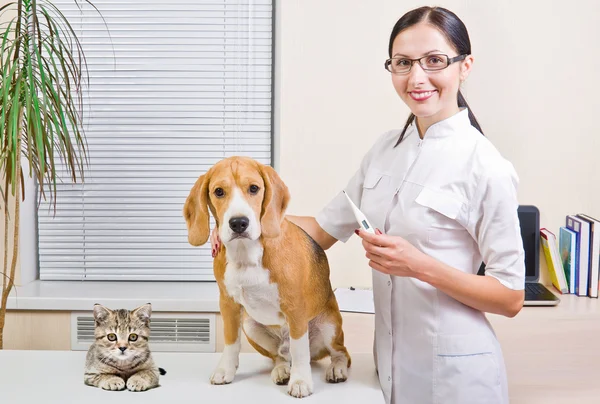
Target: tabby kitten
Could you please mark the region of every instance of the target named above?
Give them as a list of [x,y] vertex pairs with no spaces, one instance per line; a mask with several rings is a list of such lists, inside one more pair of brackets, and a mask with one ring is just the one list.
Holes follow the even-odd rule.
[[[159,370],[154,363],[148,344],[150,329],[151,306],[149,303],[130,311],[123,309],[113,311],[99,304],[95,305],[93,311],[95,322],[95,341],[89,348],[86,359],[84,379],[84,384],[108,390],[118,390],[143,391],[159,386]],[[160,374],[164,374],[162,369]]]

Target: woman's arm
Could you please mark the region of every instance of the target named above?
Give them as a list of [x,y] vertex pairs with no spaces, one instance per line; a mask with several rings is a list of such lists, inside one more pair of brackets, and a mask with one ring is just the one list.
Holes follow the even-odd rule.
[[466,273],[441,262],[419,250],[402,237],[379,234],[374,235],[363,231],[356,233],[363,239],[362,243],[371,267],[383,273],[397,276],[412,277],[430,284],[455,299],[468,306],[481,311],[499,314],[509,317],[513,317],[521,310],[524,300],[524,291],[511,289],[505,286],[492,276],[482,276]]
[[287,219],[301,228],[308,234],[325,250],[329,249],[333,245],[338,241],[338,240],[323,230],[314,217],[308,216],[298,216],[286,215],[286,219]]
[[426,258],[417,278],[430,284],[455,299],[466,305],[481,311],[503,315],[509,317],[513,317],[517,315],[523,306],[524,300],[524,290],[513,290],[503,285],[495,278],[491,276],[482,276],[465,273],[430,257]]

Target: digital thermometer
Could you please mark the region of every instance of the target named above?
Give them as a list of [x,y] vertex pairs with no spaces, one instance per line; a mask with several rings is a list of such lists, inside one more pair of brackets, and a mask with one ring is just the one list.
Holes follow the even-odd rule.
[[375,230],[368,221],[366,217],[351,200],[345,191],[343,192],[351,207],[355,217],[361,228],[367,232],[374,234],[376,234]]

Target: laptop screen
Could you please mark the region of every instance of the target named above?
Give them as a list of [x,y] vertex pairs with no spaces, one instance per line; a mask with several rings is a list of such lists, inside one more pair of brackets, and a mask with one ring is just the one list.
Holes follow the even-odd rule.
[[519,207],[518,212],[525,255],[526,281],[537,281],[539,277],[539,255],[540,243],[539,210],[534,206],[529,206],[523,205]]
[[[539,275],[539,254],[540,242],[539,211],[536,206],[526,205],[520,205],[518,209],[518,214],[525,257],[526,281],[538,281]],[[478,274],[483,276],[486,265],[482,264],[479,270]]]

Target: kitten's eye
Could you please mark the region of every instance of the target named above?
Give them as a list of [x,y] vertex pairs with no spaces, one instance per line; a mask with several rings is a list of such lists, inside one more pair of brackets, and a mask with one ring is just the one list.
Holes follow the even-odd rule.
[[133,342],[137,340],[138,339],[138,335],[134,333],[133,333],[129,335],[129,341],[132,341]]
[[251,185],[249,188],[249,192],[252,194],[257,194],[260,188],[256,185]]
[[116,341],[117,339],[117,338],[116,334],[112,333],[111,333],[107,335],[107,339],[112,342]]
[[216,196],[219,198],[223,197],[225,194],[224,190],[223,189],[219,187],[214,190],[215,197]]

